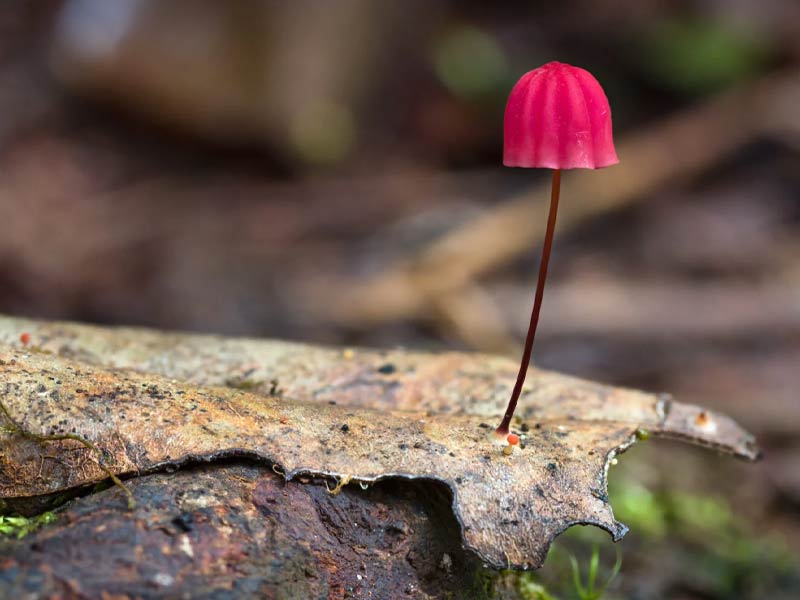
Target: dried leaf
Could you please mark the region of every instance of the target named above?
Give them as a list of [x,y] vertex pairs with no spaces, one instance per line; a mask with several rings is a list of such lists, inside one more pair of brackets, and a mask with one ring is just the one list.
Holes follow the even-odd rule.
[[[518,364],[505,358],[477,354],[337,349],[280,341],[160,332],[141,328],[106,328],[80,324],[38,321],[0,316],[0,343],[19,346],[19,336],[27,332],[35,349],[110,368],[128,368],[205,386],[227,386],[272,396],[282,395],[292,400],[386,409],[415,410],[446,414],[467,414],[484,416],[493,425],[500,420],[515,380]],[[633,423],[657,436],[677,438],[752,460],[759,454],[753,438],[729,418],[694,406],[674,402],[667,396],[614,387],[551,372],[531,368],[517,411],[517,426],[554,419]]]
[[[649,394],[605,386],[536,370],[520,403],[524,449],[506,458],[493,443],[493,426],[502,411],[514,373],[514,364],[504,359],[474,355],[330,350],[296,344],[220,338],[0,319],[0,340],[18,346],[1,348],[4,378],[0,399],[14,419],[29,432],[44,434],[73,431],[105,452],[104,466],[119,475],[152,471],[193,460],[209,460],[224,456],[250,456],[274,463],[290,479],[304,473],[361,483],[388,478],[436,479],[453,490],[453,509],[462,527],[464,544],[492,566],[523,568],[540,566],[553,537],[574,523],[596,524],[618,539],[626,529],[614,519],[606,494],[606,472],[613,457],[633,443],[642,427],[656,435],[675,436],[752,459],[757,453],[751,437],[728,418]],[[90,484],[106,478],[95,454],[72,440],[43,443],[6,432],[0,439],[0,498],[12,502]],[[227,382],[262,393],[210,387]],[[18,348],[22,332],[30,333],[31,350]],[[108,370],[109,366],[131,368],[141,372]]]

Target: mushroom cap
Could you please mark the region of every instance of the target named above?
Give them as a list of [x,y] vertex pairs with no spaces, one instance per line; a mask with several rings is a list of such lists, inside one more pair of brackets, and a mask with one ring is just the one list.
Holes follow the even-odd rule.
[[504,121],[504,165],[514,167],[563,169],[584,168],[596,169],[609,166],[619,162],[613,143],[611,113],[607,98],[598,81],[586,70],[559,62],[550,62],[523,75],[511,91],[506,107]]

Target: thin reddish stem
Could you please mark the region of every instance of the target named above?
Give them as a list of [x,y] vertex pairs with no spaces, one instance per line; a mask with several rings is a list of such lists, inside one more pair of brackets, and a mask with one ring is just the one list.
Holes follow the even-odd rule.
[[560,169],[555,169],[552,174],[551,195],[549,214],[541,259],[535,296],[529,328],[527,334],[522,358],[516,382],[503,419],[496,431],[499,435],[508,435],[510,424],[523,388],[530,361],[540,314],[555,228],[560,190],[561,173]]

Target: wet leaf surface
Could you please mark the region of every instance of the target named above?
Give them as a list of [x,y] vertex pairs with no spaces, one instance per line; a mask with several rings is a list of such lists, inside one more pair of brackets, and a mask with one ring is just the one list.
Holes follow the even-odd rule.
[[[757,453],[751,437],[726,417],[649,394],[620,389],[535,370],[520,403],[521,421],[516,424],[525,446],[507,458],[493,439],[493,427],[504,406],[515,365],[505,359],[453,353],[437,355],[392,351],[334,350],[287,343],[172,334],[4,319],[0,321],[2,373],[1,400],[20,427],[37,434],[75,433],[100,448],[104,467],[122,476],[156,472],[178,465],[230,457],[247,457],[263,461],[291,480],[307,475],[343,482],[367,484],[386,479],[444,483],[453,493],[453,512],[460,525],[464,545],[493,567],[533,568],[542,564],[552,538],[574,523],[595,524],[619,539],[626,529],[614,519],[606,494],[607,469],[614,456],[628,447],[642,430],[707,445],[751,459]],[[41,442],[7,431],[0,440],[0,496],[9,506],[22,508],[32,499],[90,485],[107,478],[95,453],[75,441]],[[21,348],[20,334],[30,334],[29,347]]]
[[457,523],[452,516],[446,489],[402,482],[379,484],[367,490],[351,487],[332,497],[322,485],[287,484],[266,465],[221,463],[137,478],[128,482],[137,501],[135,512],[120,510],[120,492],[113,488],[84,498],[59,515],[58,522],[36,537],[0,544],[0,587],[5,597],[101,597],[100,590],[115,597],[146,597],[237,598],[245,597],[336,598],[361,595],[370,590],[393,590],[409,598],[435,597],[442,586],[462,597],[471,597],[482,569],[473,556],[461,550]]

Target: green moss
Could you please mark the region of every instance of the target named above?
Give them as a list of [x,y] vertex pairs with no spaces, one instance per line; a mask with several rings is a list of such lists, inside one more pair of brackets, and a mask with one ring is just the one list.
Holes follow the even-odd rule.
[[21,539],[31,533],[43,526],[53,523],[57,517],[51,512],[46,512],[37,516],[29,518],[18,516],[0,516],[0,535]]
[[614,489],[613,498],[613,505],[617,516],[633,530],[650,538],[659,539],[664,536],[668,528],[668,516],[663,502],[654,494],[643,486],[633,483],[629,483],[618,493]]
[[520,574],[516,582],[516,590],[521,600],[558,600],[557,597],[550,593],[540,581],[536,577],[533,573],[527,572]]
[[475,569],[471,589],[471,597],[476,599],[485,600],[492,600],[498,597],[496,589],[497,583],[501,575],[497,572],[488,568],[479,567]]
[[778,532],[757,531],[747,522],[738,517],[727,501],[722,497],[668,489],[650,491],[639,484],[624,480],[612,486],[611,494],[616,516],[631,527],[631,537],[625,544],[656,556],[668,554],[678,559],[681,580],[703,589],[715,597],[770,597],[770,590],[786,588],[788,582],[800,581],[796,558]]

